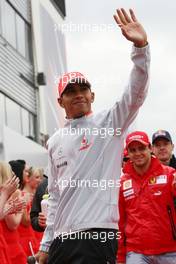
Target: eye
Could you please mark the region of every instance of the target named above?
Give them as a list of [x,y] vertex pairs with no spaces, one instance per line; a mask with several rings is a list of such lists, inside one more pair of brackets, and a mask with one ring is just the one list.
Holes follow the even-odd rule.
[[134,148],[130,148],[129,151],[131,153],[135,153],[136,149]]
[[64,92],[65,95],[70,95],[74,93],[76,91],[72,88],[70,88],[65,91]]
[[146,147],[144,146],[142,146],[137,149],[140,151],[145,151]]

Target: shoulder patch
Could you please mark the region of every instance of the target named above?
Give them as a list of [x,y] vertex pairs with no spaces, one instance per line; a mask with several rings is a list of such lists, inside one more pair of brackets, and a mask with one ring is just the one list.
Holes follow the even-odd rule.
[[127,197],[133,194],[134,194],[134,189],[129,189],[131,190],[124,191],[123,194],[124,197]]
[[123,182],[123,190],[125,190],[131,188],[132,188],[132,179],[130,179]]

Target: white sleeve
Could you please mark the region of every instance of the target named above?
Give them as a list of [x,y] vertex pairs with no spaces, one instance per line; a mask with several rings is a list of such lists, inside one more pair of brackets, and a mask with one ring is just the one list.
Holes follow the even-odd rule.
[[129,83],[120,101],[115,104],[111,110],[112,124],[114,129],[119,128],[121,129],[121,133],[124,133],[128,127],[136,117],[139,108],[143,103],[147,94],[149,81],[149,72],[150,58],[150,54],[149,45],[142,48],[133,47],[131,58],[134,64],[133,68],[130,75]]
[[54,222],[58,204],[59,202],[59,190],[57,182],[57,174],[55,170],[55,167],[52,161],[50,150],[49,152],[48,167],[48,191],[49,195],[48,204],[47,223],[46,221],[47,226],[44,232],[44,233],[40,246],[40,250],[46,252],[50,251],[49,250],[49,248],[54,238]]

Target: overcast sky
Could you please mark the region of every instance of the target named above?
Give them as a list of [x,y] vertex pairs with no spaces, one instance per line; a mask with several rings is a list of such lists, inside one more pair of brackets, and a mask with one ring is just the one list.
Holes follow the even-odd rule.
[[67,16],[65,22],[64,32],[66,36],[67,57],[68,67],[68,71],[79,71],[84,73],[88,78],[92,85],[92,90],[95,92],[96,96],[93,108],[96,112],[112,106],[116,100],[119,100],[127,83],[132,64],[130,60],[131,43],[126,40],[122,35],[120,30],[116,25],[113,19],[113,15],[116,9],[121,7],[134,9],[138,19],[143,25],[147,32],[152,54],[151,74],[150,89],[146,101],[142,107],[135,123],[135,128],[139,130],[144,130],[151,136],[153,132],[159,129],[166,129],[170,132],[176,145],[176,47],[176,32],[175,28],[176,22],[176,1],[154,0],[124,0],[88,0],[66,0],[66,6]]

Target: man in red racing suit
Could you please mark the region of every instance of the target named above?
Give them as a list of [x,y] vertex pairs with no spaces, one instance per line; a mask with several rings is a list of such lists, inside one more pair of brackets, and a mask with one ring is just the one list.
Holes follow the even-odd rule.
[[169,167],[162,165],[158,159],[151,156],[151,146],[147,134],[139,130],[128,135],[126,139],[126,145],[130,159],[124,167],[124,174],[121,178],[121,182],[119,202],[119,211],[120,215],[119,224],[119,230],[121,233],[121,237],[119,243],[118,256],[117,256],[119,264],[139,264],[147,263],[167,264],[176,263],[176,214],[174,209],[173,196],[176,196],[175,170]]

